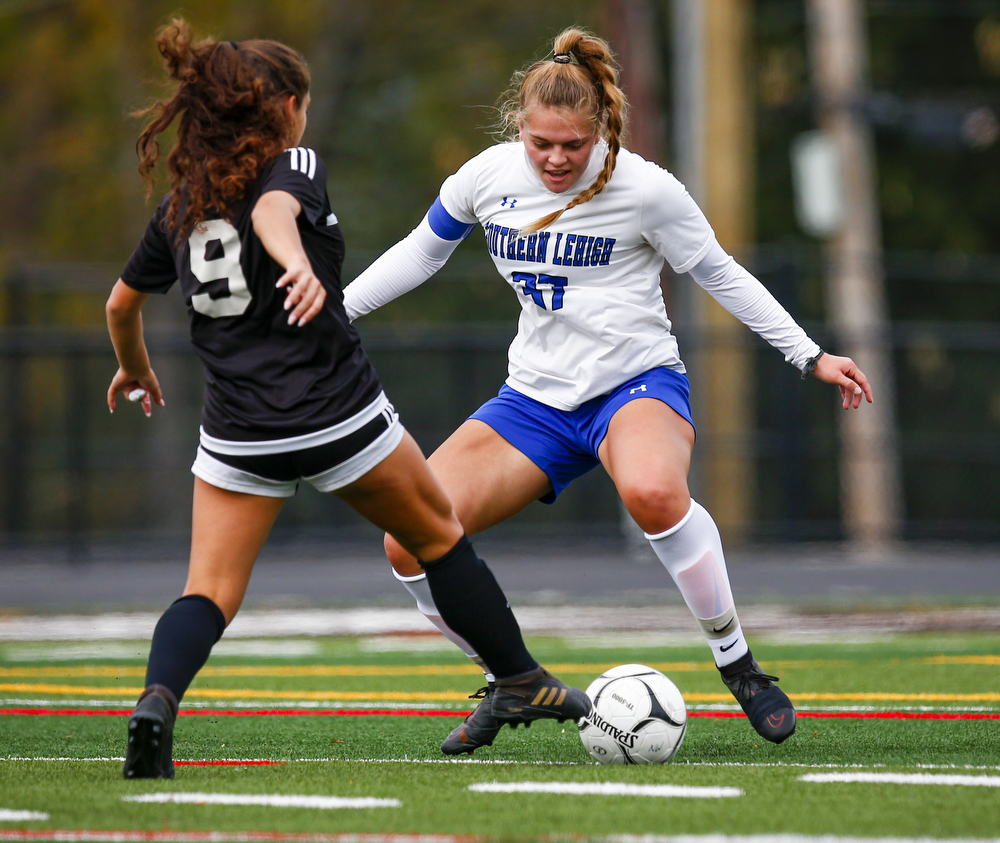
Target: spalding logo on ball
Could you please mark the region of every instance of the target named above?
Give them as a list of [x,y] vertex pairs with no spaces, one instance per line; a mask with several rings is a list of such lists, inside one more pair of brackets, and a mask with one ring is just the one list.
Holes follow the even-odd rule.
[[592,713],[579,721],[580,737],[585,748],[598,762],[606,764],[641,764],[664,763],[672,758],[683,742],[687,724],[687,711],[682,695],[672,681],[659,671],[644,665],[628,664],[615,667],[598,677],[585,691],[593,704]]

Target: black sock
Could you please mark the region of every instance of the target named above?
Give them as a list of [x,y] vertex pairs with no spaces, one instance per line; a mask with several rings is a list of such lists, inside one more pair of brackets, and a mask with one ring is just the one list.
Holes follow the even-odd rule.
[[525,647],[518,624],[502,591],[488,567],[476,554],[469,539],[464,536],[455,546],[439,559],[421,563],[427,573],[427,581],[436,606],[446,624],[469,643],[483,659],[497,678],[505,678],[533,670],[539,666]]
[[187,595],[176,600],[162,615],[155,628],[152,640],[146,675],[146,687],[155,684],[166,686],[180,701],[194,677],[207,660],[213,646],[221,637],[225,629],[225,618],[218,606],[210,599],[201,595]]

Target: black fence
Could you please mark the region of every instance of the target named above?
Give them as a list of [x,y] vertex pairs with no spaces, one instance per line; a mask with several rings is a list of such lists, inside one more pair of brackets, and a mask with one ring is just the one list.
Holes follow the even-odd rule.
[[[0,386],[7,397],[7,411],[0,420],[0,499],[6,544],[50,539],[82,551],[92,542],[123,535],[181,535],[189,528],[191,468],[197,442],[203,375],[189,344],[185,316],[176,295],[151,299],[145,310],[147,341],[168,405],[147,420],[137,406],[122,402],[111,417],[104,398],[116,364],[103,322],[103,304],[118,268],[90,265],[26,267],[8,276],[3,301],[6,324],[0,330]],[[898,436],[905,497],[904,538],[1000,540],[1000,323],[913,320],[893,324],[890,339],[896,370]],[[755,540],[838,539],[841,535],[836,417],[839,407],[830,389],[806,380],[748,331],[742,341],[753,358],[756,425],[736,437],[721,442],[701,433],[695,455],[694,486],[699,460],[714,450],[736,450],[752,461],[754,513],[745,533]],[[515,325],[505,322],[362,323],[364,342],[403,421],[428,454],[481,402],[494,395],[506,374],[506,353]],[[604,526],[613,531],[621,516],[611,481],[598,469],[574,484],[554,506],[533,505],[515,521],[557,531]],[[278,528],[287,532],[356,527],[359,519],[336,499],[304,488],[283,511]],[[772,287],[803,269],[794,257],[761,254],[757,271]],[[688,335],[678,330],[682,351],[696,360],[698,350],[720,341],[718,337]],[[822,344],[831,342],[822,324],[805,325]],[[924,260],[913,271],[929,271]],[[980,271],[967,261],[963,271]]]

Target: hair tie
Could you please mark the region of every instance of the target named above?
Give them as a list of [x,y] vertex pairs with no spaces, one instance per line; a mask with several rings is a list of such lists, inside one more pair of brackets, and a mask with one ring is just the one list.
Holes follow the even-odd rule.
[[228,43],[231,45],[234,50],[238,50],[238,44],[234,41],[230,40]]
[[554,55],[553,60],[555,63],[566,64],[570,63],[574,60],[570,53],[558,53]]

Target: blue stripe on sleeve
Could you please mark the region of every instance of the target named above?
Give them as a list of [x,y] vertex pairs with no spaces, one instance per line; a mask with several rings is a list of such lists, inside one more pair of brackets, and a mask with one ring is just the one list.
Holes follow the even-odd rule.
[[454,219],[446,210],[438,197],[428,212],[428,220],[433,232],[444,240],[453,241],[466,238],[475,227],[475,223],[467,224]]

